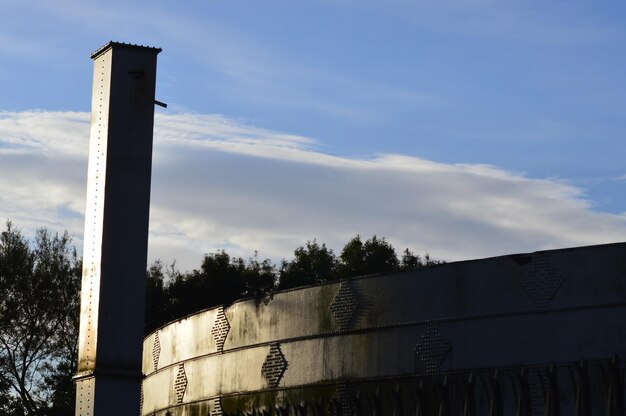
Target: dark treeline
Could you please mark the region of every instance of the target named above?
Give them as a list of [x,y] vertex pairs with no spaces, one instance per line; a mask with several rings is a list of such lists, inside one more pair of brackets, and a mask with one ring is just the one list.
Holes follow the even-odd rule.
[[77,348],[80,301],[79,295],[82,264],[68,234],[53,234],[44,229],[38,230],[33,242],[27,241],[11,223],[7,222],[6,228],[0,234],[0,416],[71,416],[74,411],[74,397],[72,377],[76,370]]
[[[0,234],[0,416],[70,416],[74,414],[74,386],[71,378],[76,370],[82,264],[68,234],[53,234],[45,229],[38,230],[33,241],[29,241],[9,222]],[[260,260],[257,253],[247,260],[231,257],[224,251],[205,255],[199,268],[182,274],[173,266],[166,267],[160,262],[153,263],[147,270],[145,331],[149,332],[167,322],[208,307],[230,303],[241,297],[264,297],[275,291],[358,275],[414,269],[439,263],[426,255],[422,258],[405,249],[399,259],[394,249],[384,238],[372,237],[364,242],[358,235],[347,243],[338,256],[330,249],[314,240],[295,250],[293,258],[276,265],[267,259]]]
[[146,334],[168,322],[203,309],[222,304],[229,304],[242,297],[261,297],[269,295],[275,291],[374,273],[382,273],[411,270],[442,263],[432,259],[427,253],[422,257],[413,253],[407,247],[399,258],[391,244],[383,238],[372,237],[364,242],[358,234],[345,245],[338,256],[323,243],[318,243],[315,239],[295,249],[293,258],[289,260],[282,260],[279,265],[274,265],[269,259],[259,260],[257,253],[246,261],[240,257],[231,257],[223,250],[216,253],[206,254],[199,269],[184,273],[179,272],[173,264],[166,268],[160,260],[148,267],[147,276],[145,328]]

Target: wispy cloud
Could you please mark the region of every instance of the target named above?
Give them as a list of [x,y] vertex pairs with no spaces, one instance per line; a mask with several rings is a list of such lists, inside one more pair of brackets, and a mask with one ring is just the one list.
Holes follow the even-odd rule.
[[36,57],[39,59],[42,57],[51,58],[52,54],[49,48],[46,48],[45,43],[40,40],[36,40],[10,35],[6,33],[0,33],[0,51],[2,54],[19,56],[20,59],[32,59]]
[[382,2],[371,0],[326,0],[339,6],[373,9],[396,16],[436,32],[459,33],[474,37],[527,41],[558,46],[565,46],[582,43],[589,43],[606,40],[623,30],[618,26],[612,26],[593,18],[598,9],[593,2],[556,2],[548,3],[537,1],[522,2],[503,0],[453,0],[444,2],[432,0],[393,0]]
[[[391,154],[362,158],[340,157],[319,152],[313,139],[263,129],[218,115],[187,114],[171,115],[158,114],[155,123],[155,151],[151,213],[150,258],[178,259],[183,268],[197,267],[203,253],[223,248],[234,254],[246,256],[259,249],[262,255],[277,259],[290,256],[295,247],[315,237],[338,249],[354,234],[385,236],[398,248],[410,247],[420,252],[429,251],[436,257],[454,260],[549,248],[621,241],[626,235],[626,216],[595,212],[581,189],[556,180],[536,180],[489,165],[446,164],[404,155]],[[89,116],[85,113],[24,112],[20,113],[0,113],[0,143],[19,145],[18,149],[0,145],[0,217],[9,217],[28,232],[41,225],[60,230],[66,228],[80,239],[82,233]]]
[[[24,0],[25,5],[11,6],[22,10],[30,8],[37,21],[42,21],[55,28],[43,40],[40,34],[23,30],[20,25],[11,30],[0,25],[0,50],[24,55],[50,66],[51,58],[63,53],[79,50],[85,55],[107,40],[114,33],[115,40],[145,43],[161,47],[167,52],[160,56],[159,71],[159,86],[173,95],[173,105],[189,105],[177,95],[176,80],[189,74],[197,84],[205,82],[204,77],[211,77],[215,89],[225,89],[222,93],[231,97],[244,98],[247,103],[305,109],[338,119],[357,121],[373,120],[381,115],[365,104],[371,102],[402,103],[420,107],[437,105],[443,100],[423,91],[412,91],[410,87],[399,87],[391,81],[357,79],[353,71],[335,67],[333,62],[315,59],[308,53],[297,54],[290,46],[280,45],[275,42],[258,39],[258,33],[251,29],[222,20],[188,5],[173,9],[165,4],[155,4],[148,8],[136,1],[123,2],[115,0],[105,5],[87,1],[61,0],[52,4],[40,4],[32,0]],[[74,32],[81,32],[81,39],[75,40]],[[12,30],[21,33],[19,38],[13,35]]]

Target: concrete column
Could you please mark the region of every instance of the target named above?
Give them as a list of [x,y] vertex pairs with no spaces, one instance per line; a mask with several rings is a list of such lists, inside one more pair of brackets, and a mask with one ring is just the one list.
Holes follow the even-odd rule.
[[156,58],[161,49],[110,42],[91,55],[94,62],[94,69],[84,246],[78,366],[76,381],[76,415],[84,416],[125,415],[138,416],[140,403],[141,368],[149,212],[156,70]]

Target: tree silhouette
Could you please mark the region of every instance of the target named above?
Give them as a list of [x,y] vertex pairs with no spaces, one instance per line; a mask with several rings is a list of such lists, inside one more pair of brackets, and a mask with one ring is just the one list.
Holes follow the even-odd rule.
[[3,295],[0,299],[0,387],[7,387],[12,396],[9,400],[14,400],[22,409],[23,414],[28,416],[35,415],[66,414],[72,410],[74,400],[71,379],[76,367],[80,277],[82,266],[77,257],[68,234],[52,235],[45,229],[38,230],[32,248],[20,232],[14,228],[11,222],[7,222],[6,228],[0,235],[0,291]]
[[303,246],[298,247],[294,252],[294,257],[291,261],[283,260],[281,266],[279,273],[279,289],[285,289],[307,285],[332,280],[337,277],[337,260],[332,250],[327,248],[323,242],[320,246],[314,238],[313,242],[309,241]]
[[259,262],[257,250],[255,251],[254,256],[249,259],[246,265],[243,261],[243,259],[239,258],[235,260],[242,277],[244,288],[244,296],[260,297],[265,296],[273,292],[276,287],[276,272],[274,266],[268,258]]
[[348,242],[344,247],[340,255],[339,274],[342,278],[376,273],[391,272],[399,270],[400,264],[396,255],[395,250],[384,238],[379,238],[375,235],[363,243],[359,235],[357,235]]
[[[171,319],[169,303],[169,297],[166,288],[165,277],[165,273],[163,269],[163,264],[160,260],[156,260],[153,264],[149,266],[146,275],[146,300],[144,318],[144,331],[146,334],[152,331]],[[171,264],[171,270],[175,270],[175,265]]]

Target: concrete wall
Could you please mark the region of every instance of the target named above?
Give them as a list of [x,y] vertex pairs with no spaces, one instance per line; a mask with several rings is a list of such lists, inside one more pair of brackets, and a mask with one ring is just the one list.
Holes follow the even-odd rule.
[[412,272],[357,278],[345,281],[283,292],[262,300],[244,300],[227,307],[207,310],[170,324],[149,335],[144,341],[142,414],[221,414],[226,401],[233,407],[238,397],[246,398],[248,407],[255,397],[270,397],[270,404],[297,395],[308,389],[327,396],[335,393],[337,381],[369,381],[466,373],[473,371],[567,364],[626,356],[626,327],[623,322],[626,305],[626,243],[557,250],[453,263]]

